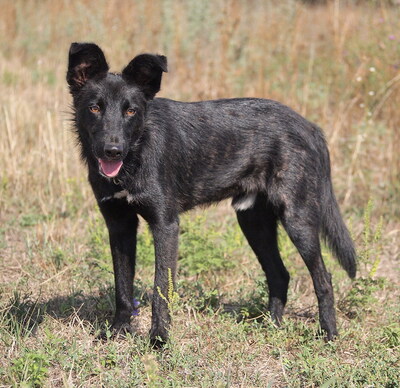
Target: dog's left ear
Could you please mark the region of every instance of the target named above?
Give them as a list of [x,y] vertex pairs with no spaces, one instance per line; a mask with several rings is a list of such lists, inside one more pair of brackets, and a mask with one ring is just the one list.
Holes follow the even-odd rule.
[[162,74],[163,72],[167,72],[167,59],[165,56],[148,54],[142,54],[135,57],[125,68],[122,73],[122,76],[130,83],[137,85],[143,92],[147,99],[153,99],[155,95],[160,89]]

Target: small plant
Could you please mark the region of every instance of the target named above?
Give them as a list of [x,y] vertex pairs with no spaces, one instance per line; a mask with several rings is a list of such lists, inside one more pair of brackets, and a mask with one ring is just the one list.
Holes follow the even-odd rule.
[[255,286],[251,293],[240,309],[240,313],[239,318],[246,320],[260,320],[269,319],[269,313],[267,312],[268,298],[268,289],[266,283],[265,277],[255,279]]
[[178,294],[174,289],[174,285],[172,276],[172,272],[170,268],[168,268],[168,287],[167,296],[164,295],[161,290],[160,287],[157,287],[157,290],[161,298],[167,303],[169,311],[170,312],[171,316],[176,312],[179,299],[179,295]]
[[352,287],[346,297],[339,302],[339,307],[348,317],[353,318],[359,315],[363,312],[369,311],[369,307],[376,301],[375,295],[385,284],[385,278],[376,277],[376,273],[380,263],[382,231],[382,218],[374,230],[371,224],[371,214],[373,206],[372,201],[369,201],[364,214],[364,224],[362,236],[362,246],[358,252],[358,261],[362,275],[354,281]]
[[104,223],[98,210],[94,219],[90,222],[89,226],[90,236],[89,245],[90,249],[89,253],[90,257],[94,259],[94,263],[93,264],[103,272],[108,273],[113,273],[112,265],[111,256],[109,245],[109,241]]
[[20,226],[23,227],[31,227],[36,225],[42,221],[43,221],[47,218],[42,214],[34,213],[27,213],[29,214],[24,214],[20,216],[19,221]]
[[0,249],[1,249],[5,248],[7,244],[6,245],[5,234],[5,228],[0,227]]
[[383,328],[383,339],[385,343],[390,347],[388,348],[396,348],[400,347],[400,326],[397,324],[392,324]]
[[160,375],[160,369],[157,360],[156,356],[154,354],[148,353],[141,358],[144,368],[147,382],[146,386],[150,388],[162,387],[165,386],[165,381]]
[[185,218],[181,228],[179,249],[180,257],[180,270],[186,275],[198,275],[205,272],[224,269],[232,267],[229,257],[234,249],[240,248],[240,244],[235,237],[231,235],[232,231],[228,231],[222,234],[220,229],[215,223],[207,224],[204,216],[198,215],[197,217]]
[[25,295],[21,296],[19,292],[14,292],[14,295],[4,313],[2,320],[7,328],[10,338],[21,340],[35,332],[39,324],[42,320],[45,311],[45,307],[40,306],[37,301],[32,301],[29,295]]
[[107,369],[111,369],[115,367],[117,364],[118,359],[115,348],[110,347],[110,348],[107,354],[102,358],[101,358],[100,362],[103,367]]
[[221,297],[220,293],[218,289],[206,289],[203,283],[198,280],[194,281],[190,281],[182,280],[178,286],[183,289],[184,295],[180,297],[184,300],[184,303],[197,311],[202,312],[206,312],[213,313],[218,310],[221,306]]
[[67,260],[67,256],[65,252],[62,248],[56,248],[54,252],[51,257],[51,259],[57,271],[61,270],[62,268],[65,264]]
[[154,249],[153,238],[148,226],[146,226],[137,236],[137,250],[136,254],[137,258],[137,264],[144,267],[148,266],[152,266],[154,262]]
[[45,354],[31,351],[28,351],[13,361],[10,370],[10,378],[12,383],[19,383],[19,386],[35,387],[39,387],[43,386],[48,374],[48,368],[50,364],[49,360]]

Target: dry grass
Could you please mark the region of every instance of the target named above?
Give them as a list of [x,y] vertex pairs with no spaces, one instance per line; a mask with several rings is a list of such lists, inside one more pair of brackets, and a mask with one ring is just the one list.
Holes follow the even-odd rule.
[[[374,200],[373,225],[383,216],[382,250],[375,250],[381,260],[378,275],[390,278],[390,284],[380,296],[392,307],[398,297],[400,213],[400,92],[400,7],[388,7],[383,1],[373,6],[331,0],[327,6],[310,8],[297,1],[224,1],[120,0],[100,1],[0,0],[0,270],[0,287],[5,307],[15,291],[31,293],[31,300],[61,302],[73,308],[62,313],[57,306],[47,315],[38,336],[13,340],[10,348],[4,339],[1,347],[8,356],[0,364],[7,369],[25,348],[34,349],[56,337],[76,348],[75,361],[94,367],[84,356],[85,351],[98,359],[96,367],[101,368],[84,383],[85,366],[69,366],[58,359],[50,366],[48,386],[100,386],[133,368],[128,358],[139,354],[138,373],[149,386],[164,386],[160,379],[151,380],[159,367],[163,376],[176,376],[177,386],[204,381],[203,386],[266,386],[261,382],[274,381],[276,385],[315,386],[313,380],[290,380],[298,364],[291,364],[302,348],[290,331],[265,337],[259,328],[241,328],[220,315],[200,315],[190,308],[178,316],[175,348],[154,361],[145,347],[145,339],[91,347],[90,325],[97,329],[96,310],[105,311],[104,316],[109,317],[112,295],[107,288],[111,282],[108,264],[98,261],[106,275],[93,269],[88,243],[96,228],[90,222],[98,217],[69,121],[70,101],[65,80],[67,53],[72,41],[94,41],[103,48],[113,70],[119,71],[135,55],[142,52],[157,52],[169,57],[169,73],[165,75],[160,96],[188,101],[226,97],[250,96],[276,99],[294,108],[324,129],[331,153],[335,187],[346,218],[350,219],[357,244],[361,245],[363,226],[362,213],[369,199]],[[247,251],[238,261],[247,269],[242,273],[237,266],[200,281],[207,288],[218,287],[233,298],[234,290],[250,288],[259,267]],[[342,316],[341,325],[349,331],[339,344],[340,356],[360,363],[354,342],[364,335],[366,344],[374,338],[378,320],[391,323],[394,317],[378,304],[365,327],[349,322]],[[296,299],[288,310],[298,311],[315,303],[309,280],[296,254],[286,247],[293,275],[292,299],[305,294],[305,299]],[[219,221],[225,230],[230,221],[226,205],[209,215]],[[202,369],[215,379],[189,379],[184,373],[199,373]],[[342,296],[350,287],[341,274],[335,275]],[[151,269],[142,266],[138,275],[145,283],[150,281]],[[144,305],[141,333],[145,333],[149,307]],[[179,373],[173,370],[173,358],[186,356],[189,361],[185,365],[175,360]],[[121,354],[105,366],[101,362],[116,350]],[[221,343],[206,342],[204,330],[213,338],[220,336]],[[111,372],[115,360],[122,364],[118,373]],[[83,291],[84,297],[71,302],[71,296]],[[235,348],[234,334],[244,340]],[[327,351],[317,348],[316,353],[320,355]],[[270,364],[268,374],[262,367]],[[367,346],[359,355],[368,354]],[[216,360],[222,363],[218,371]],[[298,334],[302,327],[293,329]],[[233,324],[231,336],[227,334]]]
[[[8,187],[16,198],[26,197],[26,192],[35,192],[35,196],[28,197],[26,205],[38,206],[46,213],[65,208],[65,194],[74,189],[73,182],[82,178],[82,166],[78,163],[67,121],[70,101],[64,80],[67,52],[71,41],[95,41],[103,47],[113,69],[119,70],[137,53],[149,51],[167,54],[170,64],[170,72],[165,78],[161,95],[177,99],[191,100],[237,96],[269,97],[284,102],[318,123],[326,132],[332,156],[336,182],[347,206],[361,205],[372,195],[383,203],[394,199],[397,193],[400,167],[399,148],[399,80],[400,52],[398,40],[389,40],[397,32],[399,12],[397,8],[371,8],[339,5],[336,1],[325,7],[309,9],[294,1],[244,3],[236,1],[203,2],[165,1],[144,2],[110,1],[104,6],[93,6],[91,2],[9,1],[2,0],[0,72],[2,78],[1,157],[3,190]],[[2,195],[1,207],[8,205]],[[392,210],[383,204],[388,213]]]

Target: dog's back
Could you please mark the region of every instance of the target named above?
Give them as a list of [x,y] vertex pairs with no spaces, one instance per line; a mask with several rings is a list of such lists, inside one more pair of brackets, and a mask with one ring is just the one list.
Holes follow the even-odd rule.
[[[320,166],[328,163],[326,147],[321,130],[286,106],[271,100],[243,98],[186,103],[158,98],[149,103],[147,117],[144,124],[147,134],[141,144],[142,162],[148,166],[155,161],[155,167],[169,184],[180,207],[180,211],[189,209],[197,205],[252,193],[271,191],[270,199],[278,202],[277,191],[292,174],[296,174],[296,179],[315,181],[328,171]],[[311,182],[307,185],[310,191],[318,182]]]

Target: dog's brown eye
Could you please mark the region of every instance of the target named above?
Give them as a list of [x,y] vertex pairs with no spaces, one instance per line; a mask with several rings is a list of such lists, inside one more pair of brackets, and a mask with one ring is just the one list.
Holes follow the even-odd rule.
[[136,112],[133,108],[128,108],[125,113],[126,113],[127,116],[133,116],[137,113]]
[[93,113],[100,113],[100,107],[97,105],[93,105],[89,107],[89,110]]

